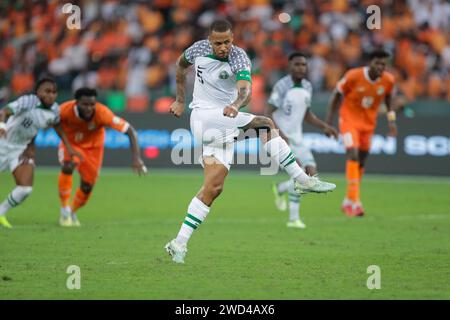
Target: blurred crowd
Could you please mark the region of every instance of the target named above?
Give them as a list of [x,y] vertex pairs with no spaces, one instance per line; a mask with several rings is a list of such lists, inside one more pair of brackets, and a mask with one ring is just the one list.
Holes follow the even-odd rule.
[[[127,99],[140,98],[143,104],[156,89],[168,96],[175,94],[175,61],[185,48],[195,41],[205,37],[210,23],[218,17],[225,17],[234,24],[235,44],[245,49],[252,60],[255,101],[262,100],[275,81],[286,72],[287,54],[298,49],[310,55],[309,78],[317,92],[331,90],[346,70],[364,64],[367,53],[376,48],[383,48],[393,54],[390,70],[395,74],[400,91],[411,101],[419,97],[450,99],[450,2],[443,0],[367,0],[358,1],[336,0],[328,1],[314,0],[276,1],[260,0],[230,0],[226,1],[186,0],[120,1],[116,0],[48,1],[19,0],[15,1],[0,1],[0,102],[32,90],[36,79],[47,73],[57,79],[60,89],[72,91],[84,85],[123,93]],[[64,14],[61,7],[68,2],[81,7],[81,30],[70,30],[65,23],[71,14]],[[366,25],[367,18],[366,7],[376,4],[381,8],[381,30],[369,30]]]

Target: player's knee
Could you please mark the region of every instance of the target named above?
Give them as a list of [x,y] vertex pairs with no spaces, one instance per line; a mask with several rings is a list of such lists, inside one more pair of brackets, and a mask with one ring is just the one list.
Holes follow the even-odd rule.
[[83,193],[88,194],[92,192],[93,186],[93,185],[87,183],[83,183],[83,181],[80,186],[80,190],[81,189]]
[[73,173],[74,167],[72,164],[68,163],[64,163],[62,166],[61,170],[64,174],[71,175]]
[[357,152],[352,149],[347,151],[347,159],[350,160],[355,161],[359,161],[359,157]]
[[253,121],[252,126],[255,129],[259,130],[263,129],[270,130],[275,128],[275,124],[274,123],[270,118],[263,116],[256,116]]
[[273,121],[269,118],[264,116],[260,116],[260,120],[261,126],[262,128],[273,129],[275,128],[275,125]]

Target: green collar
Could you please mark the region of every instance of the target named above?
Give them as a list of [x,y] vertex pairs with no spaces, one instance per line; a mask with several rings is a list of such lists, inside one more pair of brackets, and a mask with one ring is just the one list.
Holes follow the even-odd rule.
[[291,78],[294,84],[294,86],[292,87],[297,88],[303,88],[302,84],[303,80],[302,78],[299,83],[295,83],[293,79]]
[[48,107],[47,107],[41,103],[42,104],[40,104],[35,108],[45,109],[46,110],[50,110],[52,106]]
[[212,54],[205,56],[219,61],[225,62],[228,62],[228,58],[220,58],[213,54]]

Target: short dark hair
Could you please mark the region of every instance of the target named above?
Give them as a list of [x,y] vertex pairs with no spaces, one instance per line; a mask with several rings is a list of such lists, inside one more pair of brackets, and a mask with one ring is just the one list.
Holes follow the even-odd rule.
[[220,32],[225,32],[229,30],[232,30],[232,26],[230,22],[227,20],[223,19],[219,19],[212,22],[213,23],[210,26],[209,31],[210,35],[213,31]]
[[43,77],[38,80],[35,86],[35,92],[37,92],[41,85],[43,85],[45,83],[51,83],[57,86],[57,84],[55,80],[53,78],[46,76],[47,77]]
[[97,97],[97,91],[94,89],[86,87],[84,87],[77,89],[75,92],[75,99],[78,100],[83,96],[92,97]]
[[297,52],[299,51],[295,52],[294,52],[289,55],[288,60],[289,62],[293,60],[294,58],[299,57],[304,57],[306,60],[308,57],[305,53],[301,52]]
[[376,58],[389,58],[390,56],[390,55],[387,51],[380,49],[372,51],[369,55],[369,59],[370,61]]

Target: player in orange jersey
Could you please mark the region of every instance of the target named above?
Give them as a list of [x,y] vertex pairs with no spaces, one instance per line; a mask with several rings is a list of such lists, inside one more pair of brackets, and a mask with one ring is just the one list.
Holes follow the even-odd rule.
[[[132,155],[132,168],[140,175],[145,174],[147,170],[141,158],[135,129],[123,119],[117,116],[104,105],[96,101],[97,93],[95,89],[81,88],[75,92],[75,100],[63,103],[60,107],[61,126],[73,148],[82,155],[82,159],[71,160],[66,148],[62,143],[59,147],[58,154],[61,165],[61,172],[59,176],[59,193],[61,204],[60,226],[80,226],[76,213],[79,208],[86,204],[97,179],[102,163],[104,150],[105,126],[127,134],[130,140]],[[71,205],[69,203],[72,190],[72,173],[76,167],[81,177],[80,187],[77,189]]]
[[379,106],[384,100],[388,113],[389,135],[394,136],[398,135],[395,120],[395,112],[392,108],[391,98],[395,81],[393,75],[385,70],[389,56],[387,52],[378,49],[370,55],[370,61],[368,66],[350,69],[338,83],[332,95],[329,106],[326,120],[330,125],[343,97],[339,115],[339,126],[345,147],[347,160],[346,165],[347,195],[342,204],[342,210],[349,216],[364,216],[364,210],[360,200],[360,183],[364,170],[364,165],[370,150],[371,138],[375,130]]

